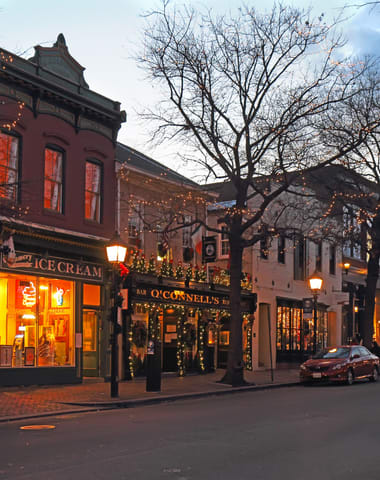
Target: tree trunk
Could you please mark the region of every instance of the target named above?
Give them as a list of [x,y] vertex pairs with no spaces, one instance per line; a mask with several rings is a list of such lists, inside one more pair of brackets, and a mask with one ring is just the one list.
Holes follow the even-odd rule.
[[367,348],[371,348],[373,333],[373,322],[375,306],[376,290],[377,282],[379,274],[379,253],[372,253],[367,264],[367,272],[365,296],[365,304],[364,317],[362,325],[362,331],[363,343]]
[[242,338],[241,292],[242,255],[243,251],[240,235],[239,225],[231,225],[230,238],[230,306],[231,310],[230,331],[230,341],[228,355],[227,368],[225,374],[220,382],[235,386],[240,386],[248,384],[244,379],[243,359]]

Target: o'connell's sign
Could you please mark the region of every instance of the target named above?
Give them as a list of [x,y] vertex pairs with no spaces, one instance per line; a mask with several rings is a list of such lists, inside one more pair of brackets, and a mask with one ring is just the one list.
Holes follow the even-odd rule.
[[137,286],[133,294],[134,300],[144,300],[153,302],[181,304],[191,306],[200,306],[213,308],[228,309],[230,304],[229,297],[225,295],[216,293],[211,293],[188,291],[167,287],[162,288],[153,286]]
[[101,264],[95,264],[84,262],[47,256],[48,257],[28,253],[16,252],[16,256],[10,261],[6,256],[2,255],[0,264],[1,268],[10,271],[22,271],[28,273],[59,276],[103,282],[104,269]]

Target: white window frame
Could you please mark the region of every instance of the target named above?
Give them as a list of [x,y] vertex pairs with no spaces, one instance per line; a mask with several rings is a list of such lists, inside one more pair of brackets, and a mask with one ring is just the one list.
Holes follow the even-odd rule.
[[[142,248],[144,239],[143,230],[143,223],[144,209],[142,203],[136,203],[138,204],[129,210],[128,215],[128,220],[127,227],[128,237],[128,241],[132,243],[138,243],[139,248]],[[133,226],[135,234],[132,235],[132,230]]]
[[227,231],[227,227],[226,225],[222,225],[221,227],[222,233],[219,234],[218,239],[219,239],[218,244],[218,257],[222,259],[223,258],[228,258],[230,253],[230,248],[228,236],[225,232],[224,234],[222,230]]

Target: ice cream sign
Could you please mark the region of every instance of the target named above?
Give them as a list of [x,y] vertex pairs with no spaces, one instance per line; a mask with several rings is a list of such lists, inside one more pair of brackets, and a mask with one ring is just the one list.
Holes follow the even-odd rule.
[[73,278],[86,279],[99,282],[103,281],[104,271],[104,266],[101,264],[97,264],[83,261],[79,261],[47,256],[42,256],[34,254],[20,252],[18,251],[12,263],[9,263],[4,256],[0,257],[0,268],[12,271],[20,270],[29,273],[33,272],[46,275],[56,275]]

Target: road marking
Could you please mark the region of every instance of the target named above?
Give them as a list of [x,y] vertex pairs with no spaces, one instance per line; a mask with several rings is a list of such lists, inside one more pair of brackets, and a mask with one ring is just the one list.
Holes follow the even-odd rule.
[[20,429],[23,430],[48,430],[57,428],[54,426],[56,425],[28,425],[24,426],[21,426]]

